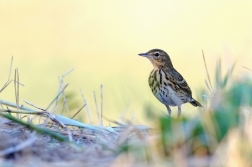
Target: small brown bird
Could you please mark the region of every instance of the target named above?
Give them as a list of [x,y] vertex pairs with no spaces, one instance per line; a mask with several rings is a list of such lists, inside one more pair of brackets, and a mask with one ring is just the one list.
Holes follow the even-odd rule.
[[159,101],[165,105],[168,111],[169,117],[171,114],[171,110],[169,106],[178,106],[178,111],[177,116],[179,117],[181,114],[181,105],[188,102],[192,104],[193,106],[198,107],[196,106],[202,107],[202,105],[192,97],[192,93],[190,88],[185,80],[180,74],[173,66],[170,58],[168,54],[164,51],[160,49],[153,49],[145,53],[141,53],[138,55],[148,58],[151,62],[153,66],[154,67],[149,76],[149,85],[154,95]]

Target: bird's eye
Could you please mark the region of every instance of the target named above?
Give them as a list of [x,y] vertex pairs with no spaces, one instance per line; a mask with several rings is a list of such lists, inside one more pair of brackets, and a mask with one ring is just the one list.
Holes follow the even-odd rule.
[[160,56],[159,55],[159,53],[157,52],[153,55],[156,57]]

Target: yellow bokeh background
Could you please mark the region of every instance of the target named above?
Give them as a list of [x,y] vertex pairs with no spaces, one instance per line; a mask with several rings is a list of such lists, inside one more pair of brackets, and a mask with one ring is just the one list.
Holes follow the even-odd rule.
[[[236,68],[236,75],[250,72],[244,70],[241,66],[251,67],[252,49],[252,14],[251,10],[252,4],[251,0],[238,1],[230,0],[221,1],[217,0],[207,1],[194,0],[188,1],[149,1],[141,0],[135,1],[131,0],[123,1],[78,1],[54,0],[36,1],[32,0],[18,1],[0,1],[0,53],[1,57],[0,76],[0,86],[4,84],[8,76],[9,67],[11,56],[14,56],[13,68],[19,68],[20,80],[26,87],[20,87],[20,100],[27,100],[41,107],[46,107],[56,95],[58,90],[58,76],[73,68],[73,72],[66,76],[65,83],[70,83],[67,91],[76,93],[76,99],[82,102],[79,90],[82,89],[89,106],[92,119],[96,120],[95,106],[93,92],[95,90],[99,98],[100,84],[104,84],[104,115],[109,118],[117,120],[122,115],[129,119],[134,115],[135,123],[147,124],[145,117],[145,106],[151,106],[152,110],[161,113],[166,113],[166,108],[154,98],[150,90],[147,82],[152,66],[148,60],[136,55],[154,48],[159,48],[168,52],[176,69],[182,74],[189,84],[195,97],[202,102],[199,92],[205,85],[206,74],[202,57],[202,49],[204,50],[210,71],[213,77],[216,59],[220,56],[224,65],[224,72],[234,61],[238,62]],[[15,102],[14,89],[13,84],[0,93],[0,99]],[[188,103],[182,106],[182,115],[188,116],[199,111]],[[177,108],[172,107],[174,117],[177,112]],[[84,110],[82,119],[87,120]]]

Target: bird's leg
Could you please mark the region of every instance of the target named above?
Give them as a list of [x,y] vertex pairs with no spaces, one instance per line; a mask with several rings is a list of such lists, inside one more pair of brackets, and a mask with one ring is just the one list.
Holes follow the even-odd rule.
[[169,106],[167,104],[166,107],[168,111],[168,115],[171,116],[171,110]]
[[177,117],[179,118],[181,114],[181,106],[178,106],[178,110]]

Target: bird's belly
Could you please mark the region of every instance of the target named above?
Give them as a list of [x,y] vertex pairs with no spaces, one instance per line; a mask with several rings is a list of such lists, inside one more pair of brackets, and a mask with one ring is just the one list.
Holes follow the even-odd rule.
[[172,106],[180,106],[184,103],[188,102],[187,99],[188,101],[187,97],[179,92],[177,92],[168,84],[172,84],[172,83],[168,81],[168,79],[164,76],[166,76],[164,72],[161,70],[154,70],[150,73],[149,78],[149,85],[153,94],[159,101],[165,105]]
[[169,86],[165,86],[167,87],[159,87],[157,91],[153,93],[158,100],[162,103],[166,105],[173,106],[180,106],[184,103],[174,90]]

